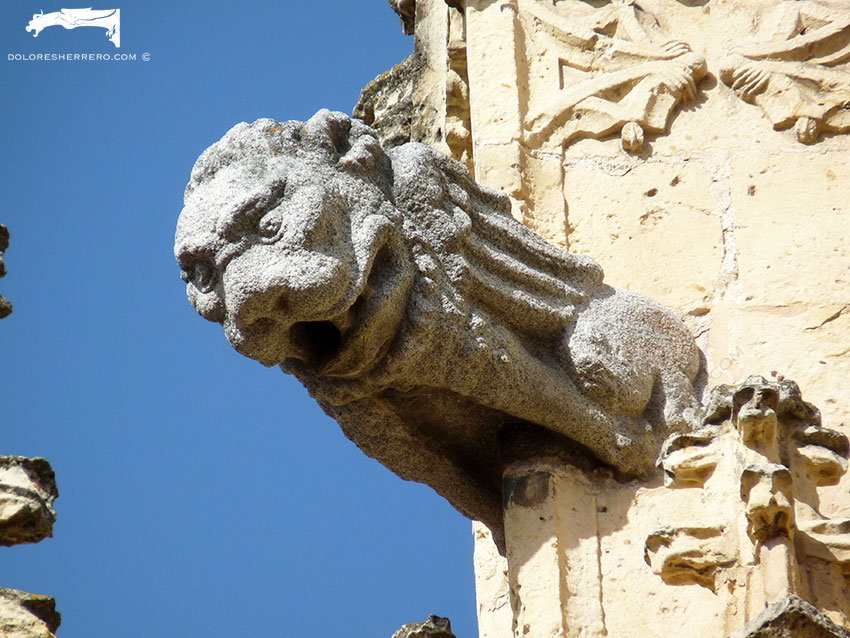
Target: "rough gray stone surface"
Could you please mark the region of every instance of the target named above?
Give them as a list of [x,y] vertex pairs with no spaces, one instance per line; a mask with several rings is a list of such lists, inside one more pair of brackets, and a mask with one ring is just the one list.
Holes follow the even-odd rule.
[[53,638],[61,622],[61,617],[55,607],[55,600],[48,596],[36,595],[13,589],[0,588],[0,637],[7,638]]
[[792,594],[781,600],[772,604],[741,630],[733,634],[730,638],[850,638],[850,632],[833,623],[827,616],[821,613],[811,604]]
[[307,122],[278,122],[268,119],[236,126],[199,158],[192,172],[176,234],[175,253],[186,283],[189,300],[203,317],[222,324],[231,346],[246,356],[296,375],[350,439],[401,477],[429,484],[464,514],[487,524],[499,540],[502,536],[500,436],[515,427],[542,427],[628,477],[651,473],[662,442],[672,430],[686,428],[696,401],[693,385],[701,354],[680,320],[649,299],[604,285],[602,270],[593,260],[555,248],[512,218],[507,196],[475,184],[465,166],[421,144],[409,143],[384,152],[371,128],[340,113],[321,111]]
[[364,88],[353,111],[353,116],[363,121],[375,131],[382,146],[386,149],[411,141],[411,134],[414,111],[413,96],[415,82],[420,66],[419,59],[415,54],[410,56],[390,70],[379,76]]
[[416,5],[416,0],[389,0],[390,6],[399,16],[403,28],[403,32],[407,35],[411,35],[414,33]]
[[[9,233],[7,227],[0,223],[0,278],[6,275],[6,270],[3,259],[5,250],[8,248],[9,242]],[[10,302],[1,295],[0,296],[0,318],[3,318],[9,315],[12,311],[12,306]]]
[[399,630],[394,633],[392,638],[456,638],[452,632],[449,619],[430,614],[428,620],[423,623],[411,623],[403,625]]
[[25,543],[35,543],[52,536],[52,529],[56,516],[53,504],[58,495],[54,473],[49,463],[44,458],[29,458],[17,456],[0,456],[0,545],[9,546]]

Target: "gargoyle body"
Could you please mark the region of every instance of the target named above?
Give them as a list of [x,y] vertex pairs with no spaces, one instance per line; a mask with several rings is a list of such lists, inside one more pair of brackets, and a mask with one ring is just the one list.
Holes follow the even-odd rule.
[[602,269],[590,259],[551,246],[512,218],[507,196],[475,184],[465,166],[421,144],[409,143],[384,153],[370,128],[342,114],[322,111],[305,123],[267,120],[238,125],[202,155],[194,167],[177,230],[175,250],[193,305],[203,317],[222,324],[229,343],[244,355],[296,375],[351,440],[398,475],[430,485],[465,515],[485,522],[499,539],[502,533],[500,436],[514,427],[545,429],[626,477],[651,472],[660,444],[671,430],[685,428],[689,410],[696,405],[693,381],[699,369],[699,350],[680,320],[647,298],[603,285]]

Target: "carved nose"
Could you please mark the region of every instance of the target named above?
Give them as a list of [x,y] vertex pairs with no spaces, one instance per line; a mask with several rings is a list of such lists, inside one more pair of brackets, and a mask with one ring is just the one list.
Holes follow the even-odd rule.
[[231,309],[230,320],[234,327],[240,331],[250,333],[259,330],[266,331],[273,325],[280,325],[291,323],[287,316],[286,291],[285,286],[279,286],[261,292],[251,291],[243,301],[235,303]]
[[750,492],[747,501],[748,509],[752,511],[759,510],[777,510],[788,509],[791,505],[786,496],[773,485],[769,479],[758,481],[753,487]]
[[280,364],[289,354],[290,345],[287,337],[292,323],[284,309],[283,290],[270,290],[260,294],[255,293],[248,296],[244,303],[228,303],[228,313],[223,325],[227,339],[238,352],[265,365],[270,366]]

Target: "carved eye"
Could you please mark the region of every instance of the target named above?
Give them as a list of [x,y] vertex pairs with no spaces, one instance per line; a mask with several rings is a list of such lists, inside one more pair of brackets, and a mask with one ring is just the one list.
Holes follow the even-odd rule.
[[199,262],[184,269],[181,273],[181,277],[187,284],[191,284],[201,292],[206,293],[210,292],[214,287],[216,282],[216,272],[210,265],[204,262]]
[[281,225],[281,217],[278,210],[276,209],[265,214],[259,221],[257,225],[257,233],[266,238],[272,238],[276,236],[280,229]]

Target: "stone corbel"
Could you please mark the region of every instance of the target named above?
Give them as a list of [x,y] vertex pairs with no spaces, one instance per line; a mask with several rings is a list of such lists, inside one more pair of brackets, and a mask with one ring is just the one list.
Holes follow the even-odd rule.
[[645,545],[645,560],[656,574],[670,585],[697,584],[715,591],[715,574],[720,567],[732,565],[737,559],[734,543],[723,525],[698,527],[666,527],[658,529],[647,538]]

